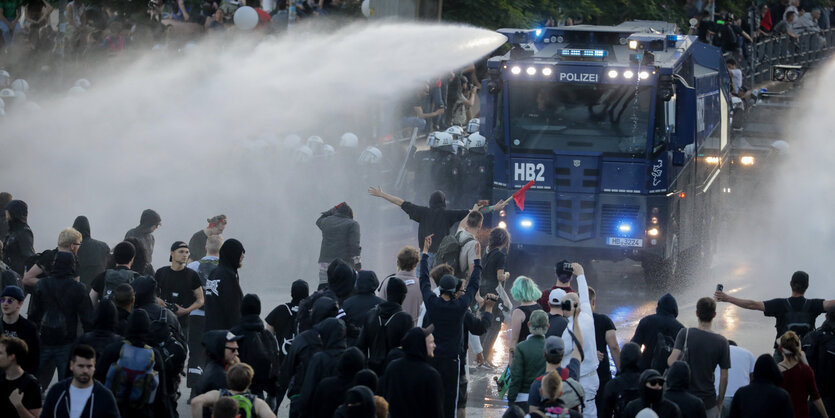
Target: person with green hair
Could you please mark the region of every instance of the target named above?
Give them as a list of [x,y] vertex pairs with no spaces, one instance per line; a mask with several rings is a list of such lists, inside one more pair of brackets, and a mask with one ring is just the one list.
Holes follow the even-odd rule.
[[530,332],[528,323],[533,312],[538,310],[541,311],[541,307],[537,302],[541,294],[541,292],[533,280],[525,276],[519,276],[514,280],[511,290],[511,296],[521,304],[513,310],[511,316],[511,336],[509,345],[510,357],[512,359],[517,344],[527,338]]

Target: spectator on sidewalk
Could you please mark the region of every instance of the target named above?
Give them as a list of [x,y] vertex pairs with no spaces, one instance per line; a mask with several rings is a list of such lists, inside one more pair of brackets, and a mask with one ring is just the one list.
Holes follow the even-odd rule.
[[[720,417],[728,381],[728,370],[731,365],[729,345],[725,337],[712,331],[712,322],[716,315],[716,302],[711,298],[704,297],[698,300],[696,307],[696,312],[698,319],[698,327],[683,329],[677,335],[674,348],[668,359],[668,366],[681,359],[689,364],[691,371],[691,392],[704,402],[707,418],[716,418]],[[720,369],[720,379],[717,392],[714,386],[714,370],[718,365]]]

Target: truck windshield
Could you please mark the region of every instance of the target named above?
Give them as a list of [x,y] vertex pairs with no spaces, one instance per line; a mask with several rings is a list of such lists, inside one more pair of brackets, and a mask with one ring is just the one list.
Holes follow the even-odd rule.
[[509,126],[511,147],[520,151],[545,151],[549,150],[595,152],[619,156],[644,157],[647,144],[652,86],[642,86],[606,84],[574,84],[516,81],[509,84]]

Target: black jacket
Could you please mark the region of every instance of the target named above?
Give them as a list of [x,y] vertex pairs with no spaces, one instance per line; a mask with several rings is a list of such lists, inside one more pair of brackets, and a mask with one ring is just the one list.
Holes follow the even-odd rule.
[[[380,284],[374,272],[366,270],[358,273],[356,284],[356,294],[346,299],[342,306],[345,313],[347,322],[359,328],[363,327],[367,320],[369,314],[374,307],[379,304],[385,301],[373,293]],[[349,341],[348,345],[352,345],[353,341]]]
[[77,253],[77,259],[80,268],[78,272],[81,281],[89,289],[94,278],[99,274],[105,271],[111,250],[106,243],[92,238],[88,219],[84,216],[78,216],[74,222],[73,227],[82,234],[82,243]]
[[657,340],[658,332],[675,339],[679,331],[684,327],[680,322],[676,320],[678,313],[678,308],[676,300],[671,294],[667,293],[659,299],[656,310],[656,314],[651,315],[641,319],[636,329],[631,342],[645,346],[640,363],[641,371],[651,367],[652,359]]
[[643,372],[640,377],[639,382],[639,390],[641,394],[640,398],[630,401],[626,408],[625,416],[629,418],[634,418],[642,410],[646,408],[650,408],[657,414],[659,418],[681,418],[681,412],[676,404],[663,398],[663,389],[659,389],[656,393],[658,394],[658,398],[654,401],[649,395],[652,390],[646,387],[646,383],[652,379],[662,377],[657,371],[651,369]]
[[142,212],[139,225],[126,233],[125,239],[133,237],[137,239],[143,246],[149,263],[153,260],[153,252],[155,243],[155,239],[152,233],[152,227],[160,224],[161,218],[158,213],[151,209],[147,209]]
[[349,347],[341,356],[338,363],[335,376],[328,377],[322,380],[316,387],[312,400],[311,416],[315,418],[331,418],[338,407],[344,401],[345,395],[350,387],[356,373],[363,369],[365,357],[362,354],[356,347]]
[[58,341],[44,335],[42,329],[40,335],[43,345],[50,345],[55,346],[73,343],[78,336],[77,331],[79,320],[85,331],[92,329],[94,314],[91,301],[83,284],[74,280],[75,275],[74,268],[75,258],[72,253],[61,251],[56,257],[51,276],[38,280],[33,299],[33,307],[30,313],[30,320],[38,326],[44,316],[53,306],[63,314],[66,321],[65,336]]
[[[394,302],[383,302],[373,309],[368,316],[355,346],[367,355],[369,368],[375,371],[378,375],[382,375],[385,369],[386,359],[390,350],[399,346],[402,338],[408,330],[412,328],[414,323],[411,315],[403,311],[401,305]],[[385,331],[385,347],[375,346],[374,342],[380,331]]]
[[408,331],[402,342],[403,346],[404,357],[394,361],[389,364],[380,382],[381,394],[389,403],[390,418],[404,418],[443,417],[443,384],[439,373],[428,362],[425,339],[423,330],[416,327]]
[[782,375],[776,363],[770,354],[763,354],[756,361],[753,374],[753,379],[750,384],[739,389],[734,394],[728,418],[790,418],[794,416],[793,404],[788,393],[780,387],[782,380]]
[[239,282],[238,269],[240,265],[240,257],[245,251],[241,243],[233,238],[225,241],[219,252],[219,258],[218,267],[212,271],[207,280],[205,302],[205,330],[230,329],[238,325],[240,318],[240,311],[243,294]]
[[679,408],[683,418],[706,418],[706,413],[704,404],[699,398],[688,392],[690,381],[690,372],[689,365],[683,361],[677,361],[667,370],[666,381],[667,390],[664,394],[664,398],[676,404]]
[[200,377],[192,392],[192,397],[214,390],[226,389],[226,367],[224,358],[226,342],[226,332],[221,330],[216,330],[213,332],[205,332],[202,338],[202,343],[206,351],[206,364]]
[[301,416],[309,416],[313,409],[312,399],[317,386],[325,378],[335,375],[339,360],[346,348],[346,328],[342,319],[328,318],[316,326],[319,332],[322,343],[322,350],[314,355],[309,362],[305,375],[300,394],[300,406]]
[[110,300],[106,300],[101,302],[97,311],[92,331],[87,332],[77,339],[76,344],[84,344],[89,345],[95,349],[98,359],[101,359],[103,353],[106,347],[115,342],[121,342],[123,338],[121,335],[115,332],[118,325],[118,316],[117,309]]
[[616,377],[608,382],[602,390],[603,396],[600,408],[600,416],[607,418],[615,416],[617,418],[621,416],[617,414],[618,397],[628,393],[627,390],[634,392],[638,389],[641,372],[639,364],[641,354],[639,346],[634,343],[627,343],[622,348],[620,355],[621,367]]
[[18,200],[13,200],[7,204],[6,209],[12,214],[12,219],[8,221],[8,234],[4,240],[3,253],[3,261],[18,274],[22,276],[24,273],[26,261],[34,255],[35,251],[33,245],[34,240],[32,231],[27,223],[28,213],[28,207],[25,202]]
[[442,194],[433,193],[430,199],[430,207],[416,205],[410,202],[403,202],[401,209],[408,214],[411,220],[418,222],[418,248],[422,248],[423,241],[427,235],[434,234],[431,246],[429,252],[436,253],[441,241],[445,236],[449,235],[451,227],[462,220],[470,211],[465,209],[463,210],[447,210]]
[[131,284],[135,292],[135,308],[146,312],[152,322],[164,319],[167,323],[177,339],[181,341],[185,341],[185,337],[176,316],[169,310],[160,306],[156,302],[156,280],[150,276],[142,276],[135,279]]
[[323,263],[329,263],[337,258],[343,260],[353,267],[358,261],[361,253],[360,240],[360,226],[356,221],[347,215],[334,212],[333,209],[323,213],[317,220],[316,224],[322,232],[322,240],[318,262]]
[[[81,414],[81,418],[119,418],[120,414],[113,394],[103,385],[97,381],[93,380],[93,391],[84,408]],[[49,390],[46,396],[41,413],[41,417],[50,418],[70,418],[70,400],[69,387],[73,378],[68,378],[54,384]]]
[[263,321],[259,318],[260,310],[260,301],[254,294],[247,294],[243,301],[243,313],[239,325],[231,329],[231,333],[244,338],[238,342],[239,350],[238,354],[240,361],[254,367],[254,376],[250,388],[253,393],[260,394],[265,391],[269,394],[274,394],[277,375],[274,371],[273,362],[277,362],[277,358],[272,358],[270,353],[278,353],[278,346],[274,335],[265,329]]

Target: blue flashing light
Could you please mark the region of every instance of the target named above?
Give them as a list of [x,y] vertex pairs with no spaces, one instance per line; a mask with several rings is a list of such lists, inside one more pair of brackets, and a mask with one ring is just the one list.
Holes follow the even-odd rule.
[[537,28],[536,30],[535,28],[535,36],[538,38],[542,35],[543,31],[541,28]]
[[622,235],[627,235],[625,236],[631,235],[632,231],[633,231],[633,227],[631,223],[626,221],[622,221],[617,224],[617,232]]
[[674,42],[683,41],[685,37],[684,35],[677,35],[673,34],[675,35],[667,35],[666,40]]
[[525,218],[523,219],[521,219],[519,223],[520,227],[524,229],[531,229],[533,226],[533,222],[531,219]]
[[608,52],[607,50],[589,49],[560,49],[560,55],[566,57],[575,57],[598,58],[603,58],[607,56]]

